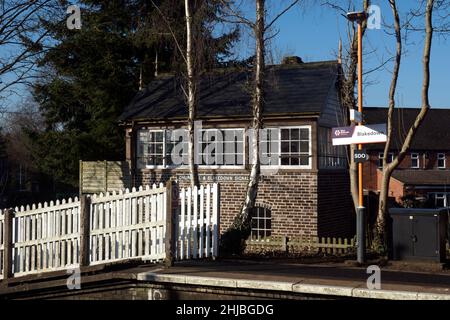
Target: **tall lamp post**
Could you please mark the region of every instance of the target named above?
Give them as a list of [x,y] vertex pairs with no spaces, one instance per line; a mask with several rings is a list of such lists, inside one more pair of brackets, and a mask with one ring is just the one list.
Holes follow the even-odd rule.
[[[357,221],[357,263],[363,263],[366,261],[365,234],[365,208],[363,205],[363,172],[362,163],[358,163],[358,196]],[[358,23],[358,69],[358,112],[361,114],[360,121],[362,121],[363,102],[362,87],[362,24],[367,18],[367,13],[363,11],[361,12],[351,12],[347,13],[347,20]],[[362,144],[358,144],[358,150],[362,150]],[[362,125],[362,123],[358,121],[358,125]]]

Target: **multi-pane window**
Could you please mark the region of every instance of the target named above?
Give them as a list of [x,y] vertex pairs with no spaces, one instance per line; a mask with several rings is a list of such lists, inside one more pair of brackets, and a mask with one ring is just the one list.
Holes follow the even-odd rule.
[[281,147],[281,152],[280,156],[281,160],[281,165],[293,165],[295,166],[300,165],[305,166],[309,165],[309,148],[310,144],[309,137],[309,130],[306,128],[301,129],[299,128],[290,128],[286,129],[280,129],[281,137],[280,143]]
[[141,130],[138,134],[138,142],[137,159],[139,167],[154,166],[164,166],[165,143],[164,130]]
[[445,153],[438,153],[437,156],[437,167],[441,169],[445,169],[446,167],[446,157]]
[[269,165],[284,166],[310,167],[311,149],[311,138],[310,127],[283,127],[279,128],[269,128],[262,131],[261,138],[261,164],[265,166]]
[[[378,167],[380,168],[384,167],[383,166],[384,153],[379,153],[378,162]],[[386,158],[387,163],[391,163],[392,162],[394,158],[394,154],[392,153],[388,153],[387,160]]]
[[[275,166],[307,168],[311,168],[311,126],[300,126],[298,127],[287,127],[263,129],[260,133],[260,158],[262,166]],[[188,164],[188,134],[186,129],[166,130],[141,129],[138,133],[137,148],[137,168],[172,167]],[[245,129],[206,129],[199,131],[199,137],[195,149],[195,163],[201,166],[223,166],[228,167],[237,166],[242,167],[245,163]],[[250,147],[248,160],[252,163],[252,152]]]
[[318,135],[318,152],[319,168],[346,168],[348,161],[348,159],[345,146],[334,146],[332,143],[331,128],[323,127],[319,126],[317,131]]
[[[138,132],[137,151],[138,168],[155,167],[171,167],[188,164],[188,135],[187,130],[183,129],[171,130],[151,130],[143,129]],[[200,165],[229,166],[242,166],[244,163],[244,129],[207,129],[199,132],[201,138],[198,144],[196,163]]]
[[244,129],[208,129],[201,132],[202,138],[199,155],[200,155],[199,164],[202,165],[213,165],[218,166],[222,165],[229,166],[242,166],[244,163]]
[[420,167],[420,163],[419,154],[417,153],[411,153],[411,168],[418,168]]
[[255,206],[251,211],[251,239],[263,239],[271,236],[272,223],[271,214],[271,209],[259,206]]

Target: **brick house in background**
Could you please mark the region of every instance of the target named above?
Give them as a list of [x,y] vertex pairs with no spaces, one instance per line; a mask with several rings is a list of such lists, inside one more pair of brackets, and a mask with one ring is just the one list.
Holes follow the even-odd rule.
[[[390,184],[389,197],[399,204],[407,206],[450,207],[450,109],[435,109],[431,108],[428,112],[412,143],[410,150],[405,158],[394,172]],[[375,195],[379,193],[381,181],[381,170],[384,144],[372,144],[366,146],[370,160],[364,164],[364,189]],[[397,154],[403,140],[420,110],[416,108],[398,108],[394,111],[393,124],[393,138],[391,151],[387,156],[389,161]],[[385,123],[387,118],[387,108],[364,108],[364,114],[365,122],[369,124]],[[370,201],[369,206],[373,207],[377,202]]]
[[[345,148],[332,147],[330,128],[343,125],[345,112],[339,101],[339,83],[340,65],[335,61],[302,63],[300,57],[283,64],[270,66],[266,70],[266,105],[263,113],[266,132],[264,143],[274,143],[278,147],[267,150],[267,155],[271,156],[271,162],[263,167],[271,172],[262,176],[255,208],[252,213],[252,236],[259,238],[270,236],[325,236],[348,237],[353,236],[354,225]],[[228,69],[211,73],[203,76],[199,85],[200,102],[197,120],[201,121],[201,148],[215,140],[215,131],[223,134],[223,141],[216,141],[216,146],[220,144],[228,157],[220,164],[208,162],[202,158],[199,167],[200,183],[215,181],[220,183],[220,229],[222,233],[228,228],[239,211],[244,199],[250,168],[247,132],[251,125],[251,94],[252,72]],[[126,108],[119,121],[126,132],[126,159],[131,163],[134,186],[175,180],[178,187],[189,187],[189,174],[187,168],[187,157],[181,165],[173,165],[170,154],[175,142],[170,140],[173,129],[186,128],[187,110],[179,79],[172,75],[161,75],[140,92]]]

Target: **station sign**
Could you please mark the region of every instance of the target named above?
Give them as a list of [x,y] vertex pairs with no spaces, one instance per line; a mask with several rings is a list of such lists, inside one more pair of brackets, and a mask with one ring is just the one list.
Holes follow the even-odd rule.
[[387,141],[387,135],[386,124],[375,124],[373,125],[354,125],[347,127],[340,127],[332,128],[332,141],[333,145],[367,144],[374,143],[383,143]]

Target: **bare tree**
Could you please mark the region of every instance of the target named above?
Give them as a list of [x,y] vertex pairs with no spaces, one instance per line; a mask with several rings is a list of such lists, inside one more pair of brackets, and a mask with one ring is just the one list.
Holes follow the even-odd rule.
[[[175,43],[176,48],[182,59],[186,67],[186,72],[182,74],[186,82],[186,86],[182,85],[181,88],[184,94],[188,110],[187,126],[188,128],[188,162],[191,187],[198,186],[199,182],[195,151],[195,123],[199,101],[198,88],[199,79],[204,68],[205,61],[205,50],[211,50],[211,48],[207,48],[205,44],[208,40],[203,37],[202,28],[202,18],[208,8],[209,2],[205,1],[196,2],[191,0],[184,0],[186,27],[186,45],[184,49],[179,38],[173,29],[165,14],[161,10],[152,0],[152,4],[162,18],[171,36]],[[194,17],[194,11],[197,16],[198,17]]]
[[[42,26],[42,18],[52,15],[53,16],[57,15],[56,9],[62,9],[58,5],[56,0],[11,0],[7,1],[1,1],[0,6],[0,94],[3,98],[7,95],[15,93],[16,85],[27,84],[36,76],[33,72],[35,69],[38,58],[45,49],[45,41],[48,35]],[[60,13],[66,13],[60,10]]]
[[198,99],[197,94],[197,78],[198,80],[196,69],[194,65],[194,57],[193,44],[194,40],[193,29],[193,22],[191,10],[190,0],[185,0],[186,28],[186,56],[187,82],[188,122],[188,134],[189,138],[188,145],[188,156],[191,187],[199,185],[197,168],[195,162],[195,145],[194,138],[195,122],[197,110],[197,103]]
[[[230,2],[224,0],[225,8],[227,11],[227,15],[233,19],[235,23],[243,24],[251,28],[255,41],[254,79],[252,93],[252,119],[251,142],[251,159],[252,163],[244,201],[240,212],[229,229],[230,241],[234,242],[238,242],[247,237],[250,229],[250,210],[254,207],[257,195],[261,169],[260,160],[260,150],[259,146],[260,138],[260,130],[263,126],[263,115],[265,90],[264,92],[265,72],[266,65],[265,63],[267,32],[279,18],[300,1],[298,0],[290,1],[288,5],[276,15],[270,22],[266,22],[266,15],[265,0],[256,0],[256,14],[255,21],[252,21],[239,12],[238,8],[233,7]],[[228,246],[238,245],[237,250],[240,250],[240,243],[223,245]]]
[[[421,95],[422,97],[421,108],[412,125],[409,129],[398,154],[391,163],[387,162],[386,156],[383,158],[382,179],[379,200],[379,205],[375,231],[374,245],[376,249],[381,250],[386,248],[387,235],[386,232],[386,224],[387,202],[390,178],[393,172],[405,157],[410,147],[416,133],[422,123],[429,108],[430,62],[430,57],[433,34],[432,16],[435,0],[427,0],[425,12],[425,37],[422,62],[423,64],[423,75]],[[394,25],[396,41],[396,56],[389,94],[389,106],[387,118],[387,141],[384,150],[384,156],[387,155],[391,145],[393,128],[392,117],[395,106],[395,94],[401,61],[402,47],[402,41],[400,20],[395,0],[388,0],[391,7],[394,18]]]

